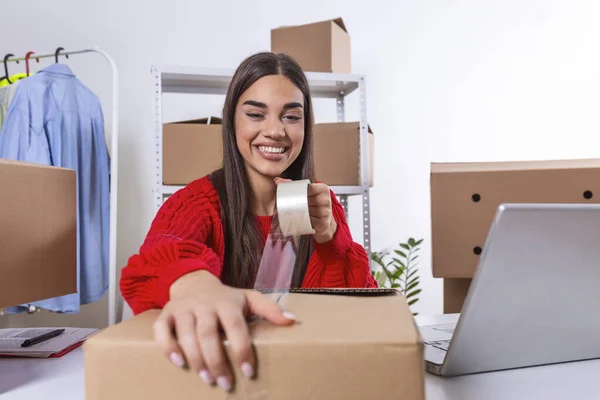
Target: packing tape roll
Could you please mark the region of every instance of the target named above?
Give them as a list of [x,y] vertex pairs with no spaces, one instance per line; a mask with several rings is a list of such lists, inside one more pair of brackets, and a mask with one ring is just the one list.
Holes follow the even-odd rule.
[[277,209],[277,214],[281,231],[284,236],[300,236],[315,233],[311,224],[308,203],[308,187],[310,179],[296,181],[279,183],[277,187],[276,203]]

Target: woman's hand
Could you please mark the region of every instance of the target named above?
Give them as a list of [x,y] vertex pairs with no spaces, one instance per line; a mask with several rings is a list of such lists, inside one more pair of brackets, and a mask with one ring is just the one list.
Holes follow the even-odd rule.
[[254,314],[278,325],[288,325],[294,323],[294,316],[284,311],[275,303],[259,292],[234,288],[224,285],[217,277],[206,271],[197,271],[185,275],[173,283],[170,289],[170,300],[166,305],[154,325],[154,334],[155,340],[168,358],[179,367],[187,366],[200,376],[205,382],[212,385],[216,382],[224,390],[231,391],[233,383],[233,375],[219,333],[219,327],[223,329],[229,341],[234,359],[246,377],[252,378],[255,372],[256,362],[245,316]]
[[[333,239],[337,229],[337,224],[332,213],[332,205],[330,189],[326,184],[320,183],[312,183],[308,185],[308,199],[309,213],[312,227],[315,230],[314,237],[317,243],[325,243]],[[292,182],[288,179],[276,178],[274,183],[278,184],[282,182]]]

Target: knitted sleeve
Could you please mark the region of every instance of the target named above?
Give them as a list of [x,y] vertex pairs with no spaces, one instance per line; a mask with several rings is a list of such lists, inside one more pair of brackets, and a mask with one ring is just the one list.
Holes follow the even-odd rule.
[[222,269],[222,262],[211,243],[219,243],[218,238],[222,233],[218,208],[218,196],[207,177],[190,184],[167,199],[158,212],[138,253],[129,258],[127,265],[122,269],[120,288],[124,298],[136,314],[151,308],[162,308],[169,301],[169,289],[172,283],[185,274],[194,271],[204,269],[220,277]]
[[321,244],[314,242],[315,250],[309,260],[303,286],[309,288],[336,288],[340,287],[355,288],[369,288],[379,286],[371,274],[369,258],[364,248],[359,244],[353,241],[343,208],[332,191],[332,212],[337,224],[337,230],[331,241]]

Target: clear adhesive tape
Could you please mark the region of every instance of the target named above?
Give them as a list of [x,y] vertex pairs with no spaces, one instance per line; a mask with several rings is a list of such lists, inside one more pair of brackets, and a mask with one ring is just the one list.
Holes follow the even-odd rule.
[[277,187],[276,203],[278,220],[281,232],[285,237],[313,234],[314,230],[311,224],[308,203],[308,187],[310,179],[296,181],[279,183]]

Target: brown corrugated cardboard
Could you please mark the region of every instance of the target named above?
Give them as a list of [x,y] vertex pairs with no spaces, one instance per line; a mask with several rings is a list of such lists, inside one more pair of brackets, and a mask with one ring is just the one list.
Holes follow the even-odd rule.
[[431,171],[432,253],[433,276],[448,278],[472,278],[490,227],[498,206],[503,203],[600,203],[600,159],[588,159],[586,160],[564,160],[513,162],[432,164]]
[[333,400],[395,399],[424,399],[424,369],[422,340],[404,298],[398,294],[366,292],[366,294],[346,292],[336,294],[296,293],[282,295],[278,301],[297,316],[299,322],[289,327],[277,327],[261,320],[250,325],[258,362],[258,377],[250,382],[235,369],[236,383],[234,392],[227,395],[220,388],[207,386],[199,377],[190,371],[179,369],[170,363],[154,345],[152,333],[152,323],[158,314],[156,310],[143,313],[130,320],[109,328],[92,338],[84,345],[86,393],[86,400],[107,400],[126,399],[130,400],[199,399],[284,399],[288,400],[323,399]]
[[0,308],[18,305],[77,292],[76,203],[76,175],[74,170],[0,159]]
[[460,313],[467,295],[472,279],[466,278],[443,278],[444,293],[443,296],[444,301],[443,306],[444,313]]
[[222,119],[215,117],[163,124],[163,184],[170,185],[185,185],[210,173],[222,166]]
[[[360,147],[359,122],[347,122],[345,123],[326,123],[316,124],[314,128],[315,167],[317,179],[328,185],[361,185],[360,166]],[[369,126],[368,130],[369,154],[369,184],[373,187],[374,179],[374,136]]]
[[294,58],[300,65],[304,71],[309,72],[351,73],[351,42],[342,18],[295,26],[285,26],[271,30],[271,51],[275,53],[284,53]]

